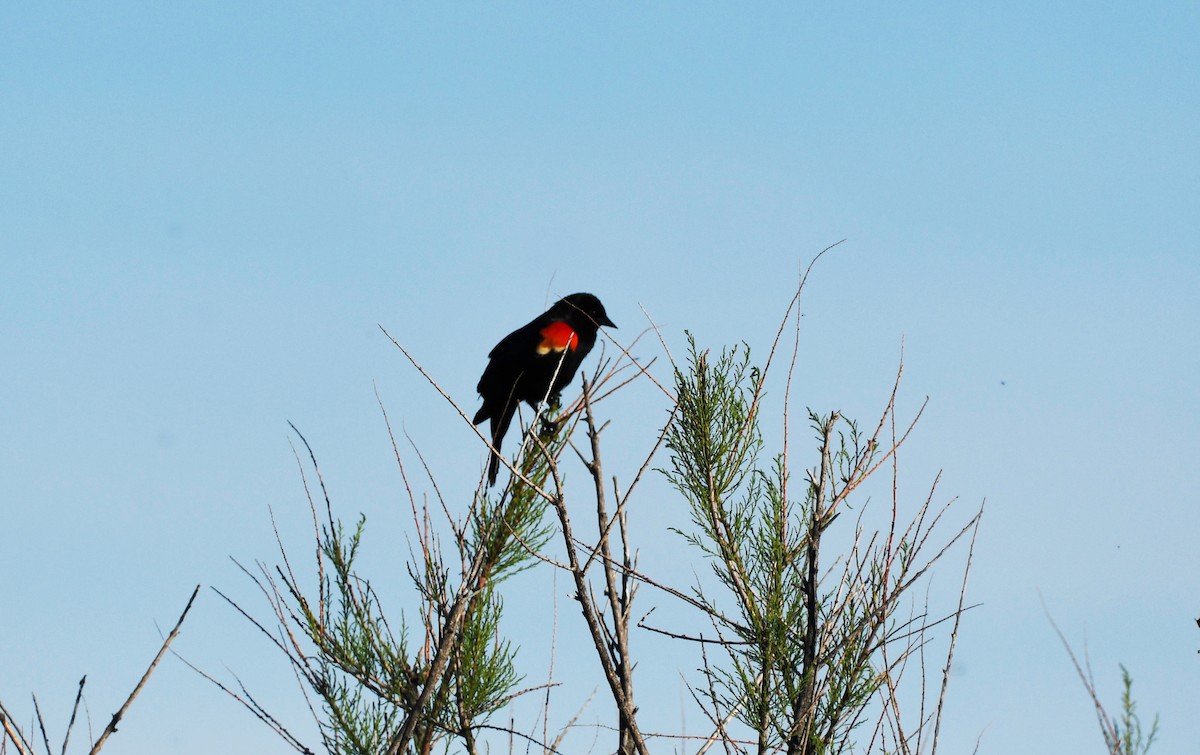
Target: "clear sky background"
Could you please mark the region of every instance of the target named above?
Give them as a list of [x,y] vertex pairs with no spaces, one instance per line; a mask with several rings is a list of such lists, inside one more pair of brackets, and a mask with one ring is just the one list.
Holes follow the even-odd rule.
[[[84,672],[92,720],[99,729],[136,681],[195,584],[217,587],[253,608],[265,608],[229,558],[274,560],[269,506],[289,543],[304,551],[307,512],[286,421],[297,423],[316,450],[341,515],[368,514],[367,556],[381,584],[406,582],[404,497],[374,393],[427,454],[451,499],[464,502],[486,459],[477,439],[376,328],[381,324],[415,354],[469,412],[488,348],[560,295],[583,289],[601,296],[627,344],[653,315],[677,355],[687,328],[709,347],[746,340],[761,356],[806,263],[829,243],[847,240],[819,262],[807,287],[794,404],[873,420],[885,402],[904,341],[903,417],[931,402],[903,457],[902,499],[915,506],[940,468],[940,500],[959,495],[962,517],[987,498],[964,626],[950,692],[945,752],[1052,753],[1101,751],[1090,704],[1044,615],[1041,598],[1078,649],[1086,642],[1104,700],[1116,706],[1121,662],[1133,673],[1140,711],[1163,716],[1159,753],[1193,753],[1200,738],[1200,582],[1197,421],[1200,405],[1200,8],[1194,3],[875,4],[835,9],[811,5],[317,4],[108,2],[0,5],[0,697],[27,717],[31,690],[58,731]],[[166,659],[107,748],[115,753],[288,752],[281,740],[175,659]],[[222,679],[232,672],[316,743],[287,667],[243,620],[206,588],[175,648]],[[627,480],[667,412],[655,391],[637,386],[608,403],[612,464]],[[633,510],[647,564],[679,545],[666,530],[687,520],[682,503],[657,486]],[[677,671],[696,667],[687,657],[676,666],[639,668],[662,727],[703,728],[683,703]],[[535,684],[548,609],[543,599],[513,621]],[[530,595],[559,594],[560,634],[579,631],[563,579],[530,575]],[[565,694],[555,713],[565,719],[601,680],[585,654],[583,695]],[[934,584],[952,590],[957,568],[949,562]],[[662,348],[648,340],[636,352],[649,359]]]

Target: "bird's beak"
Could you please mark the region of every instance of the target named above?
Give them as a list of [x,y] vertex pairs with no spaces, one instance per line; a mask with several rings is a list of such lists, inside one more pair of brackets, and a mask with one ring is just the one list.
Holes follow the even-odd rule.
[[598,323],[602,326],[610,327],[615,329],[618,327],[611,320],[607,315]]

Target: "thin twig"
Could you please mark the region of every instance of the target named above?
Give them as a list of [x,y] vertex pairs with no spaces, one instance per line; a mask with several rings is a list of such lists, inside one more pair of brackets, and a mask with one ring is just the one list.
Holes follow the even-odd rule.
[[166,638],[157,654],[135,687],[119,710],[114,714],[109,723],[91,749],[90,755],[95,755],[99,752],[109,736],[117,730],[117,726],[136,697],[145,685],[171,643],[179,633],[181,627],[197,596],[201,586],[197,584],[184,609],[174,627]]
[[5,734],[18,750],[17,755],[34,755],[33,748],[29,744],[20,730],[13,724],[11,715],[0,700],[0,720],[3,724]]
[[245,696],[240,695],[209,674],[193,664],[175,651],[171,650],[172,654],[192,670],[217,687],[240,704],[270,728],[296,750],[304,755],[316,755],[313,751],[302,743],[276,719],[272,716],[248,694],[245,686],[235,674],[234,678]]
[[71,732],[75,723],[78,710],[82,699],[84,687],[86,680],[86,675],[84,675],[79,682],[77,693],[73,706],[71,714],[65,733],[61,751],[61,755],[65,755]]
[[930,755],[936,755],[941,723],[953,656],[964,606],[966,590],[974,553],[974,549],[983,510],[985,504],[981,504],[979,511],[974,518],[974,525],[968,549],[966,565],[964,569],[958,604],[949,643],[945,665],[943,669],[943,677],[935,714],[932,743]]
[[1112,750],[1112,743],[1118,741],[1118,733],[1117,726],[1100,701],[1087,654],[1086,642],[1084,648],[1084,660],[1082,665],[1067,640],[1065,636],[1053,618],[1042,599],[1043,610],[1049,622],[1065,648],[1070,659],[1093,704],[1099,725],[1107,746]]
[[36,694],[31,695],[35,712],[35,716],[42,738],[46,752],[49,754],[51,750],[43,716],[41,712],[37,699]]

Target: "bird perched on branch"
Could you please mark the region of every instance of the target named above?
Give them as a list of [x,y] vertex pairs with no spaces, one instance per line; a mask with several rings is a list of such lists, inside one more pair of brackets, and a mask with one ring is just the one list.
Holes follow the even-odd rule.
[[598,297],[588,293],[575,293],[560,299],[547,311],[503,338],[489,353],[489,362],[476,388],[484,403],[473,419],[474,425],[490,419],[490,434],[493,450],[488,469],[488,485],[494,485],[500,463],[499,448],[520,402],[524,401],[531,406],[548,399],[556,404],[561,390],[572,381],[583,359],[593,349],[600,326],[614,327]]

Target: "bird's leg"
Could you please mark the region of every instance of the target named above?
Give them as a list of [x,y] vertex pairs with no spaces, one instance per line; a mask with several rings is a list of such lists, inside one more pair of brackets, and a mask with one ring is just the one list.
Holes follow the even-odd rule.
[[541,414],[541,427],[538,435],[544,439],[548,439],[556,435],[561,427],[562,422],[562,418],[558,416],[561,409],[561,399],[560,394],[554,393],[547,398],[546,410]]

